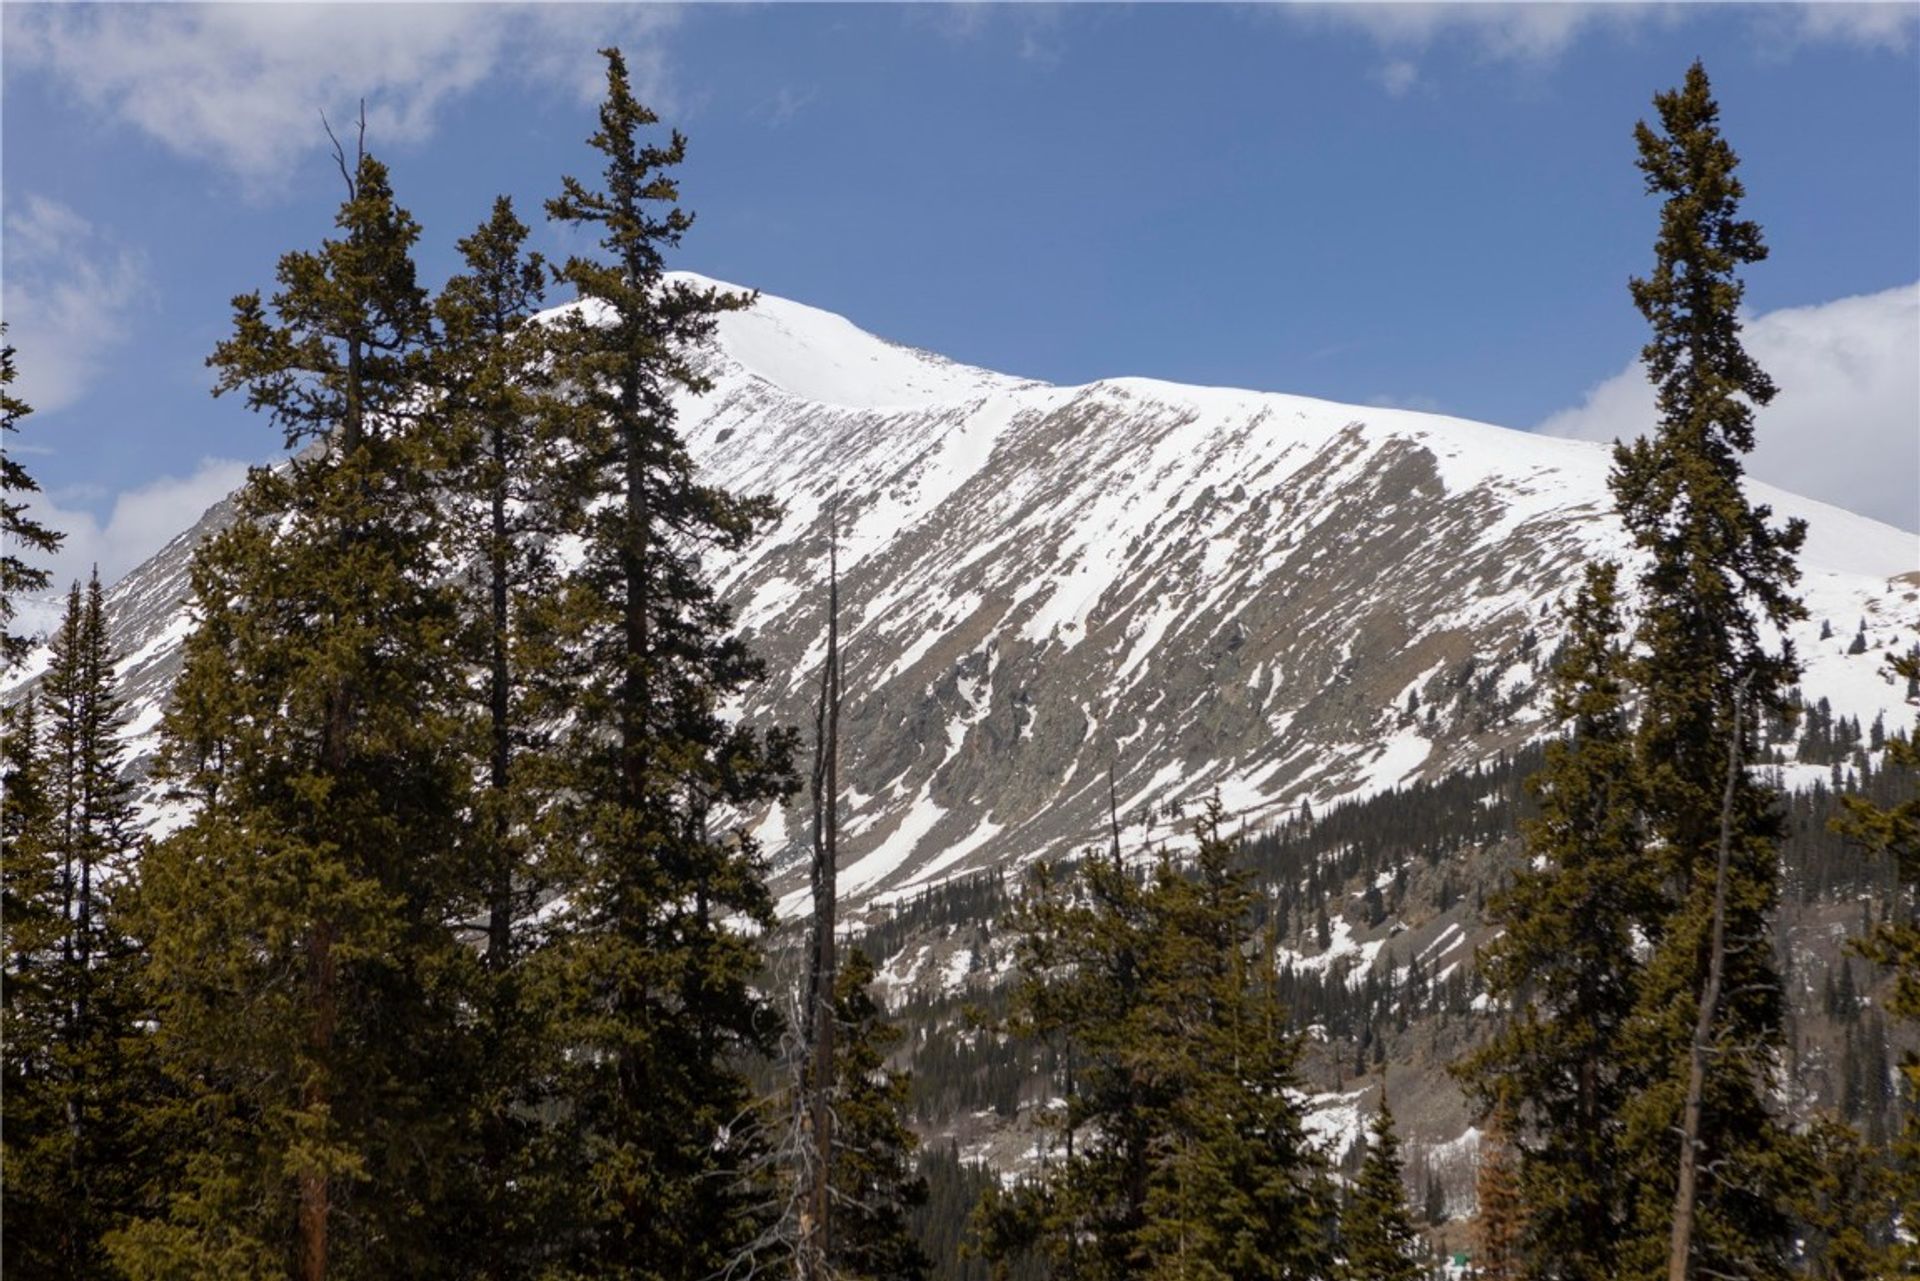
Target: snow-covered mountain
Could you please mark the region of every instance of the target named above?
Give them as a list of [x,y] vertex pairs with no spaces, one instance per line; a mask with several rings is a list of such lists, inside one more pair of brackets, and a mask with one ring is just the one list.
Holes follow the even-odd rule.
[[[1123,378],[1067,388],[1009,377],[883,341],[826,312],[765,295],[753,310],[724,317],[709,361],[715,390],[681,405],[681,427],[711,481],[780,499],[785,515],[745,552],[712,568],[774,676],[743,715],[808,725],[823,641],[829,503],[838,497],[845,648],[843,890],[858,900],[884,900],[972,869],[1074,850],[1107,830],[1110,780],[1122,816],[1166,816],[1214,791],[1249,825],[1461,766],[1543,732],[1541,678],[1558,634],[1554,603],[1592,557],[1629,555],[1606,491],[1608,449],[1445,417],[1272,394]],[[1802,589],[1813,617],[1793,635],[1807,663],[1806,691],[1845,715],[1905,724],[1904,694],[1878,672],[1886,650],[1911,644],[1920,621],[1920,549],[1913,534],[1756,484],[1758,498],[1809,522]],[[193,543],[231,516],[220,504],[110,592],[139,751],[147,752],[188,625],[182,602]],[[749,817],[775,854],[785,911],[802,907],[801,814],[777,811]],[[1864,623],[1866,652],[1846,653]]]

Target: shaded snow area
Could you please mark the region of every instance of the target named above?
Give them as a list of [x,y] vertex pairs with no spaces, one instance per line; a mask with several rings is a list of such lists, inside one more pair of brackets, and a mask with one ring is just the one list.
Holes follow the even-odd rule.
[[1336,968],[1344,969],[1348,987],[1359,987],[1386,942],[1385,938],[1364,942],[1357,941],[1345,914],[1330,917],[1329,946],[1316,954],[1304,954],[1283,946],[1276,950],[1275,965],[1282,970],[1289,969],[1297,973],[1307,972],[1330,973]]
[[1310,1138],[1322,1145],[1328,1157],[1336,1163],[1364,1134],[1374,1112],[1363,1102],[1378,1091],[1374,1085],[1367,1085],[1350,1092],[1295,1097],[1306,1106],[1305,1128]]
[[[1014,378],[887,342],[828,312],[764,294],[752,309],[723,316],[703,363],[712,391],[678,401],[681,430],[706,482],[778,500],[780,518],[743,550],[707,562],[717,586],[770,678],[728,711],[762,724],[810,725],[824,647],[824,588],[831,528],[837,531],[847,695],[843,716],[842,888],[853,904],[898,900],[955,875],[1079,852],[1106,839],[1116,809],[1130,848],[1180,848],[1205,797],[1218,794],[1235,831],[1442,775],[1549,733],[1543,686],[1561,627],[1556,607],[1592,559],[1635,555],[1610,512],[1608,447],[1414,412],[1126,377],[1067,388]],[[1756,484],[1754,497],[1809,523],[1801,589],[1812,617],[1792,629],[1810,700],[1827,697],[1836,715],[1906,727],[1914,712],[1879,667],[1920,633],[1920,550],[1911,534]],[[188,621],[182,606],[192,545],[222,520],[219,507],[113,589],[108,603],[123,653],[134,755],[150,757]],[[805,911],[807,846],[804,804],[743,816],[770,859],[781,914]],[[1378,946],[1340,934],[1324,954],[1286,958],[1297,967],[1370,966]],[[148,821],[164,827],[183,816],[149,799]],[[44,668],[44,650],[12,679],[15,687]],[[1788,765],[1789,785],[1811,783],[1811,769]],[[1866,653],[1846,652],[1864,621]]]

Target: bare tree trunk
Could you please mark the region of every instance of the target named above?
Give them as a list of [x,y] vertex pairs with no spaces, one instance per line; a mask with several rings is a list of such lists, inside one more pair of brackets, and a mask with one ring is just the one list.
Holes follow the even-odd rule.
[[490,716],[492,736],[489,784],[500,804],[494,819],[495,859],[490,888],[487,962],[496,973],[506,970],[511,952],[512,884],[513,861],[508,852],[509,818],[505,801],[511,765],[509,613],[506,493],[507,485],[506,430],[497,418],[490,426],[494,472],[492,489],[489,555],[491,626]]
[[1687,1281],[1691,1263],[1691,1245],[1695,1216],[1702,1106],[1707,1058],[1724,975],[1726,903],[1732,840],[1732,811],[1740,767],[1745,688],[1744,681],[1734,696],[1726,779],[1723,794],[1715,882],[1708,976],[1700,997],[1690,1056],[1688,1084],[1683,1113],[1681,1154],[1676,1192],[1668,1272],[1669,1281]]
[[816,717],[817,754],[813,773],[813,846],[814,948],[809,977],[809,1054],[807,1116],[810,1145],[800,1229],[799,1272],[804,1281],[815,1281],[825,1275],[831,1240],[831,1191],[833,1047],[834,1037],[833,997],[837,970],[835,940],[837,885],[837,770],[838,724],[841,683],[837,617],[837,495],[829,506],[829,585],[827,650]]
[[644,804],[649,771],[650,671],[650,585],[648,560],[651,540],[651,509],[647,487],[646,442],[637,420],[640,406],[639,387],[631,381],[621,390],[626,523],[621,558],[626,587],[623,614],[625,661],[620,698],[623,802],[635,808]]

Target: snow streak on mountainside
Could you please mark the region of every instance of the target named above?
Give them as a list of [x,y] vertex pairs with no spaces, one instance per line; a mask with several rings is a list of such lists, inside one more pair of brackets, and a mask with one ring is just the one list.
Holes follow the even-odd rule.
[[[1607,492],[1608,449],[1439,416],[1130,378],[1065,388],[1003,376],[881,341],[830,313],[765,296],[754,309],[723,318],[709,367],[715,390],[681,405],[681,426],[710,481],[782,502],[778,526],[712,570],[774,676],[743,715],[808,725],[823,641],[828,504],[839,496],[844,654],[842,891],[856,899],[888,898],[970,869],[1078,849],[1107,830],[1110,776],[1123,818],[1188,810],[1216,788],[1230,811],[1253,824],[1473,762],[1544,731],[1541,681],[1558,632],[1553,604],[1591,557],[1630,557]],[[1904,694],[1878,673],[1885,651],[1910,644],[1920,623],[1920,553],[1912,534],[1757,485],[1757,497],[1809,522],[1802,591],[1813,617],[1793,637],[1808,665],[1805,689],[1841,714],[1905,724]],[[141,750],[147,750],[188,623],[180,604],[192,542],[229,515],[222,506],[118,585],[111,596]],[[783,911],[803,906],[802,819],[797,811],[749,816],[775,857]],[[1845,653],[1864,620],[1867,652]]]

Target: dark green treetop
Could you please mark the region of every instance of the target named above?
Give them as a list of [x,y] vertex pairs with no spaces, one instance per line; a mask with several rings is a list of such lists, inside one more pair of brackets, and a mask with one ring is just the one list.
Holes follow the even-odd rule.
[[[1633,297],[1654,333],[1643,354],[1658,392],[1659,423],[1652,434],[1616,448],[1613,487],[1617,510],[1644,555],[1633,679],[1641,698],[1635,763],[1665,904],[1641,926],[1653,949],[1617,1055],[1650,1083],[1626,1105],[1623,1141],[1637,1202],[1621,1250],[1623,1276],[1666,1276],[1676,1209],[1677,1149],[1702,998],[1715,990],[1696,1151],[1702,1172],[1691,1230],[1690,1267],[1733,1276],[1776,1276],[1787,1251],[1790,1137],[1772,1110],[1782,1033],[1783,995],[1768,929],[1778,890],[1776,797],[1746,770],[1729,771],[1731,754],[1752,761],[1760,711],[1783,715],[1798,665],[1789,643],[1770,649],[1768,635],[1805,613],[1792,591],[1804,525],[1796,520],[1779,526],[1743,493],[1741,456],[1753,446],[1753,411],[1771,400],[1775,388],[1741,344],[1739,269],[1766,257],[1760,231],[1738,211],[1743,192],[1704,69],[1696,62],[1679,89],[1657,95],[1658,128],[1643,122],[1635,132],[1648,191],[1663,198],[1653,273],[1632,283]],[[1718,872],[1724,810],[1729,852],[1725,877]]]
[[1456,1069],[1481,1108],[1492,1109],[1503,1100],[1531,1124],[1513,1134],[1528,1232],[1541,1255],[1553,1257],[1556,1277],[1594,1281],[1611,1277],[1626,1206],[1618,1144],[1622,1106],[1648,1075],[1611,1052],[1637,1001],[1642,966],[1633,931],[1658,918],[1662,902],[1656,865],[1646,852],[1632,722],[1628,712],[1629,670],[1614,564],[1594,564],[1566,608],[1568,635],[1554,674],[1551,707],[1567,736],[1547,746],[1545,767],[1528,782],[1540,805],[1539,816],[1523,825],[1524,856],[1508,887],[1489,900],[1489,919],[1503,930],[1480,956],[1491,993],[1510,1007],[1509,1019]]
[[598,1274],[709,1277],[760,1235],[752,1130],[740,1124],[751,1103],[739,1058],[769,1049],[778,1021],[755,987],[759,947],[741,924],[771,920],[760,852],[742,821],[717,830],[719,810],[744,817],[793,790],[793,732],[755,730],[728,719],[725,705],[764,676],[764,665],[741,643],[700,564],[707,549],[739,546],[773,509],[767,500],[742,499],[699,482],[675,423],[674,397],[706,390],[698,349],[722,315],[749,300],[664,277],[664,257],[690,225],[671,172],[685,153],[677,133],[663,147],[642,138],[657,118],[633,98],[623,57],[607,49],[607,95],[591,145],[605,157],[602,190],[568,178],[548,215],[597,230],[605,259],[571,258],[558,274],[582,302],[551,334],[552,374],[585,412],[573,416],[574,446],[606,498],[592,506],[582,563],[563,586],[558,627],[567,660],[555,671],[571,683],[564,791],[570,802],[556,817],[557,883],[568,905],[539,961],[539,989],[561,1047],[550,1081],[567,1106],[541,1196],[554,1224],[554,1267]]
[[834,1013],[839,1033],[835,1040],[833,1200],[833,1231],[829,1265],[833,1275],[864,1281],[922,1281],[932,1268],[910,1230],[910,1214],[927,1200],[927,1181],[915,1173],[918,1138],[905,1124],[910,1086],[909,1074],[887,1067],[888,1059],[904,1036],[872,994],[875,966],[866,952],[854,947],[847,952],[835,983]]
[[419,228],[395,202],[383,164],[361,154],[336,219],[340,237],[281,258],[270,308],[254,293],[235,299],[233,333],[211,356],[221,394],[239,391],[293,443],[312,442],[294,461],[251,474],[236,523],[201,546],[192,569],[195,624],[163,730],[163,771],[192,818],[147,856],[138,925],[152,962],[162,1060],[183,1091],[184,1124],[166,1205],[116,1238],[115,1261],[131,1275],[429,1276],[465,1274],[439,1232],[445,1171],[472,1161],[463,1094],[471,1045],[462,1028],[475,960],[461,934],[483,901],[460,837],[471,771],[462,670],[455,664],[456,598],[440,569],[436,466],[444,451],[419,385],[432,317],[409,258]]
[[[39,486],[18,459],[17,452],[0,446],[0,672],[17,665],[30,647],[27,639],[13,635],[10,628],[17,611],[16,599],[23,593],[45,590],[52,577],[47,569],[31,565],[17,554],[24,550],[48,555],[57,549],[64,537],[27,514],[30,506],[17,497],[38,492]],[[9,390],[17,375],[14,347],[0,344],[0,433],[18,433],[20,421],[31,413],[31,408]],[[5,322],[0,321],[0,340],[4,340]]]
[[1418,1258],[1419,1235],[1406,1202],[1403,1161],[1391,1111],[1384,1100],[1369,1127],[1366,1152],[1358,1177],[1349,1192],[1340,1220],[1341,1261],[1338,1275],[1342,1281],[1418,1281],[1424,1273]]

